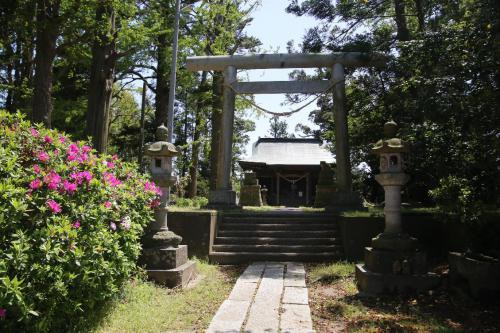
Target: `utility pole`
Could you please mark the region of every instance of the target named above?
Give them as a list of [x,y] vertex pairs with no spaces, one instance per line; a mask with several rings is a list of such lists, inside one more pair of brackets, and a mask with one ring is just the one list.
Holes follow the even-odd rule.
[[142,173],[143,171],[143,158],[144,140],[144,136],[145,116],[146,98],[147,86],[146,81],[144,81],[143,84],[142,96],[141,107],[140,131],[140,135],[139,154],[138,162],[140,170]]
[[171,73],[170,80],[168,108],[167,120],[168,136],[168,141],[171,142],[173,141],[173,128],[174,106],[175,100],[176,78],[176,69],[178,46],[179,20],[180,18],[180,0],[176,0],[175,13],[174,33],[172,53]]

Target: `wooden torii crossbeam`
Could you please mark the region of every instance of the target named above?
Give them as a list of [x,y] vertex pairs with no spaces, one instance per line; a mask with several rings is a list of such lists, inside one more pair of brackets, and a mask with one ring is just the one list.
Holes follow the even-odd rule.
[[[232,143],[234,119],[235,95],[240,94],[314,93],[322,93],[332,89],[334,98],[334,110],[336,134],[335,146],[336,150],[337,178],[338,191],[348,193],[352,191],[352,185],[351,166],[349,156],[347,118],[347,113],[345,107],[345,80],[344,67],[385,66],[388,57],[377,53],[347,52],[335,52],[326,54],[265,54],[245,55],[188,57],[186,63],[187,69],[193,71],[224,71],[222,123],[222,136],[220,141],[223,146],[217,158],[218,164],[216,172],[216,191],[211,191],[208,204],[216,206],[230,206],[236,204],[236,194],[232,189],[230,180],[232,153]],[[333,74],[331,80],[300,81],[237,82],[237,69],[321,68],[326,67],[332,68]]]

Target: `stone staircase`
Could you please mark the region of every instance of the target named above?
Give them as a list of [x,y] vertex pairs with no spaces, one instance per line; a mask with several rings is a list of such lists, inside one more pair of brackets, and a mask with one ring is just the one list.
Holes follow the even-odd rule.
[[312,262],[323,262],[337,260],[343,258],[343,251],[338,224],[334,215],[322,213],[310,213],[298,211],[282,211],[284,212],[234,213],[224,213],[219,221],[214,241],[210,254],[210,261],[221,264],[237,264],[258,261],[289,261]]

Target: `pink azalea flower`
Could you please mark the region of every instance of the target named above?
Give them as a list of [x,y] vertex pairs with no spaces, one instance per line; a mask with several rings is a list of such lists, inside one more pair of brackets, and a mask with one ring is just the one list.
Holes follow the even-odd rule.
[[55,201],[56,200],[50,199],[46,201],[46,203],[49,208],[50,208],[52,212],[56,214],[61,212],[62,210],[60,204]]
[[80,228],[80,224],[81,225],[79,220],[76,220],[72,225],[71,224],[72,228],[76,229]]
[[145,182],[144,185],[144,190],[146,191],[150,191],[155,193],[156,194],[161,196],[163,193],[161,189],[153,182]]
[[110,207],[111,209],[111,205],[112,205],[110,201],[106,201],[104,204],[105,208],[109,209]]
[[107,162],[106,165],[107,167],[112,169],[113,167],[114,169],[115,165],[113,162]]
[[47,153],[43,151],[37,153],[37,157],[40,161],[45,162],[47,162],[48,161],[50,157],[49,157],[48,153]]
[[70,144],[68,148],[69,152],[74,153],[79,153],[79,151],[80,151],[78,146],[74,143]]
[[116,154],[112,156],[112,160],[115,161],[119,158],[118,157]]
[[76,160],[77,159],[77,155],[75,154],[68,154],[67,159],[68,162],[71,162]]
[[110,228],[114,231],[115,231],[117,227],[115,223],[114,222],[110,222]]
[[0,317],[6,317],[7,310],[4,308],[0,308]]
[[66,142],[66,138],[64,136],[60,135],[59,134],[59,139],[60,143],[65,143]]
[[105,172],[103,173],[104,177],[104,182],[109,184],[111,187],[115,187],[121,184],[122,182],[118,179],[116,178],[114,174]]
[[90,183],[90,182],[93,178],[92,174],[88,171],[84,171],[80,173],[81,177],[88,183]]
[[64,180],[63,185],[64,190],[69,194],[73,194],[77,189],[77,184],[69,182],[70,181]]
[[87,153],[91,151],[93,149],[89,146],[85,145],[82,147],[82,152],[85,153]]
[[48,144],[52,144],[53,143],[53,139],[47,135],[45,135],[44,140],[44,142]]
[[34,166],[33,164],[33,170],[35,174],[39,174],[41,171],[41,170],[39,166],[35,164]]
[[55,156],[59,155],[60,151],[59,149],[55,149],[54,151],[54,155],[57,155]]
[[41,180],[37,178],[35,179],[34,180],[30,182],[29,186],[31,190],[35,190],[41,188],[43,184]]
[[35,129],[34,128],[30,128],[30,133],[31,131],[32,136],[37,137],[39,136],[39,132]]
[[44,181],[46,184],[47,182],[47,187],[51,190],[56,190],[58,187],[61,181],[61,178],[56,172],[52,171],[45,176]]

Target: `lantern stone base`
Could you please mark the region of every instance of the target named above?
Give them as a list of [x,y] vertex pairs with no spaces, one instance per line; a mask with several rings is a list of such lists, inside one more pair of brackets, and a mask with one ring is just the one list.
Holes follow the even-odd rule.
[[422,292],[434,288],[439,284],[439,278],[435,273],[413,274],[406,274],[402,275],[398,274],[389,274],[377,273],[367,270],[365,265],[361,264],[356,264],[356,281],[358,289],[363,293],[373,295],[387,293],[401,293]]
[[367,210],[363,205],[363,200],[359,192],[351,191],[337,191],[332,193],[329,205],[324,208],[328,211],[336,211],[357,210]]
[[240,191],[240,198],[239,205],[242,206],[262,206],[261,191],[261,186],[259,185],[242,185]]
[[209,207],[229,207],[236,206],[236,192],[232,190],[213,190],[215,191],[210,191],[209,196],[208,208]]
[[358,289],[362,292],[368,294],[395,293],[420,292],[437,286],[439,282],[439,277],[435,274],[427,272],[426,255],[417,249],[418,241],[414,238],[412,238],[405,234],[395,234],[383,233],[372,239],[372,247],[365,247],[365,264],[358,264],[356,267],[356,278]]
[[195,262],[191,261],[187,261],[186,263],[176,268],[171,269],[167,270],[147,270],[148,277],[156,282],[156,283],[164,285],[170,288],[181,287],[183,288],[186,287],[190,280],[194,278],[197,274],[196,266]]
[[149,278],[162,285],[172,288],[180,286],[185,287],[191,278],[196,275],[196,267],[194,261],[188,261],[188,250],[187,245],[179,245],[178,247],[158,248],[144,248],[141,259],[146,265]]

